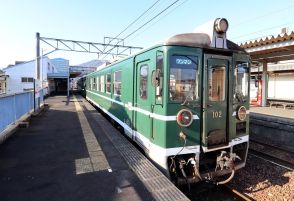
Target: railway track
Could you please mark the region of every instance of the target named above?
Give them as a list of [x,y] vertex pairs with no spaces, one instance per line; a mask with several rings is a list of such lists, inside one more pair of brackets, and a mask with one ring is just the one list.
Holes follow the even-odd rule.
[[282,148],[277,146],[268,144],[263,142],[261,142],[254,140],[250,139],[250,143],[254,143],[264,146],[272,148],[280,151],[285,152],[292,154],[294,154],[294,151],[292,151],[286,148]]
[[271,145],[265,143],[252,140],[250,140],[250,144],[249,153],[250,154],[268,161],[275,164],[283,167],[292,171],[294,171],[294,157],[293,159],[294,152],[290,150],[282,148],[277,146]]
[[[245,195],[235,189],[232,188],[227,185],[217,185],[211,182],[201,182],[199,183],[191,184],[191,190],[189,191],[187,186],[185,185],[180,186],[179,188],[187,197],[193,201],[216,201],[214,200],[223,201],[250,201],[254,200]],[[115,122],[101,111],[99,108],[95,107],[117,130],[123,134],[123,130],[122,127]],[[139,146],[124,135],[123,136],[130,142],[140,151],[144,154],[144,152]]]
[[180,187],[180,190],[192,201],[216,201],[214,200],[223,201],[251,201],[252,199],[245,195],[235,189],[232,188],[227,185],[216,185],[213,183],[202,182],[202,183],[193,184],[192,183],[190,193],[185,186]]

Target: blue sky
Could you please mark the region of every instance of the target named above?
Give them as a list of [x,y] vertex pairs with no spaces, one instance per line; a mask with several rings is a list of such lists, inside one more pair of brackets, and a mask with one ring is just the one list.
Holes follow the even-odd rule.
[[[0,0],[0,68],[12,63],[16,60],[20,61],[30,60],[35,57],[35,33],[40,32],[41,36],[47,37],[98,42],[102,42],[104,36],[115,36],[157,0],[126,0],[122,1],[114,0],[52,0],[48,1],[26,0]],[[268,0],[257,0],[236,1],[229,0],[215,1],[180,0],[168,11],[169,15],[164,14],[152,22],[140,31],[128,38],[125,42],[126,45],[130,45],[146,47],[151,45],[168,37],[180,33],[191,32],[196,26],[218,17],[224,17],[228,19],[230,26],[227,37],[235,42],[239,42],[268,35],[275,35],[279,33],[282,27],[289,27],[290,30],[294,30],[294,2],[291,0],[278,1]],[[49,58],[61,57],[69,59],[71,65],[78,64],[98,57],[94,54],[72,53],[59,51],[50,55]],[[175,0],[161,0],[154,9],[144,18],[124,33],[122,37],[127,35]],[[41,47],[46,52],[52,50],[47,46],[41,43]]]

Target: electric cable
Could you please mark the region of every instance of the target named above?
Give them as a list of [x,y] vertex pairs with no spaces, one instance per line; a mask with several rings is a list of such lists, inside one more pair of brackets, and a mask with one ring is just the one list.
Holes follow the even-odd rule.
[[135,23],[143,16],[151,9],[158,3],[161,1],[159,0],[158,0],[144,12],[136,19],[131,23],[122,31],[114,38],[117,38],[118,37],[130,27]]
[[[123,38],[124,41],[126,39],[141,29],[155,19],[162,14],[171,7],[179,1],[180,0],[176,0],[168,6],[156,15],[154,16],[138,28]],[[106,52],[104,54],[106,55],[102,58],[104,59],[108,54],[111,50],[113,50],[118,43],[117,43],[114,47],[110,49]]]
[[248,19],[240,22],[236,24],[232,24],[232,28],[233,26],[234,28],[246,23],[250,22],[251,24],[251,22],[256,20],[261,19],[270,15],[271,15],[281,12],[285,10],[287,10],[294,7],[294,5],[290,5],[290,6],[274,11],[258,16],[251,18]]
[[[116,36],[113,38],[117,38],[118,37],[129,28],[134,24],[143,16],[158,3],[161,1],[159,0],[158,0],[154,3],[146,10],[138,17],[132,22],[124,29]],[[105,46],[103,51],[105,51],[105,50],[108,46],[114,39],[112,38],[113,39],[109,40],[108,44]]]
[[283,24],[278,25],[264,29],[249,33],[237,36],[231,39],[233,39],[242,38],[246,36],[251,35],[265,31],[271,30],[276,28],[280,28],[278,27],[289,25],[294,23],[294,21],[293,21]]
[[175,10],[181,6],[189,0],[186,0],[184,1],[180,4],[178,5],[163,16],[156,21],[151,24],[143,30],[127,41],[130,42],[134,40],[134,39],[143,33],[154,25],[167,16]]
[[180,0],[176,0],[168,6],[163,10],[155,16],[149,20],[141,26],[131,33],[125,37],[124,36],[124,40],[126,39],[135,33],[148,24],[159,16],[175,4]]

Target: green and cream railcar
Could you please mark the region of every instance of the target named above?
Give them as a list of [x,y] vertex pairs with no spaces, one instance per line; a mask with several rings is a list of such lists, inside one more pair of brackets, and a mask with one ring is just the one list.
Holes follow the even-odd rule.
[[195,182],[205,179],[211,179],[224,174],[231,174],[227,180],[219,183],[224,183],[230,180],[234,175],[235,170],[245,166],[248,146],[248,130],[249,120],[248,116],[249,100],[249,86],[248,82],[250,58],[243,49],[225,38],[228,24],[226,19],[220,18],[210,24],[210,30],[206,31],[201,28],[201,33],[182,34],[171,37],[163,43],[142,51],[123,60],[101,68],[86,77],[86,98],[102,110],[124,128],[125,134],[143,148],[148,156],[169,176],[177,182]]

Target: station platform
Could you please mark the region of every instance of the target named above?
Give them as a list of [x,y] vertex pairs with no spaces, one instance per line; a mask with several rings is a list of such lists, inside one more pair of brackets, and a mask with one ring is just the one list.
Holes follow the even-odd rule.
[[284,109],[280,107],[256,107],[252,106],[254,107],[250,107],[250,113],[253,113],[258,114],[271,116],[283,118],[287,118],[292,119],[294,120],[294,109]]
[[289,151],[294,152],[294,109],[287,109],[272,107],[251,107],[250,110],[250,139],[260,142],[279,147]]
[[68,99],[64,96],[55,96],[45,100],[49,105],[40,115],[31,118],[29,127],[19,129],[6,141],[0,145],[0,200],[99,200],[189,200],[186,196],[180,191],[141,153],[120,133],[91,105],[83,97],[73,96]]

